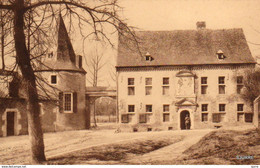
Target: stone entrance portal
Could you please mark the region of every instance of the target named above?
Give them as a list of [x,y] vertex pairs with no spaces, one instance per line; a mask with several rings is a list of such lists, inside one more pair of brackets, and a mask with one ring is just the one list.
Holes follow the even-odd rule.
[[[101,97],[110,97],[114,99],[116,99],[117,95],[116,89],[115,88],[101,87],[87,87],[86,90],[86,101],[87,113],[89,117],[88,119],[86,128],[90,128],[90,124],[91,122],[90,117],[92,113],[93,115],[95,108],[95,100]],[[117,122],[118,120],[118,114],[116,114],[117,118]]]
[[[185,124],[185,118],[187,115],[190,119],[190,114],[189,111],[185,110],[183,110],[180,114],[180,128],[183,129],[181,130],[186,129]],[[190,120],[190,124],[189,124],[187,129],[190,129],[191,124],[191,120]]]

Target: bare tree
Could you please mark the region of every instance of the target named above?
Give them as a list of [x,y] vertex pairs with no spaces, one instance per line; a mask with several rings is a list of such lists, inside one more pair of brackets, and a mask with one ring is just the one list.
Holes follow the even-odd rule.
[[100,72],[105,65],[106,65],[106,61],[104,56],[104,52],[102,51],[97,51],[99,50],[96,46],[94,50],[91,54],[86,57],[85,56],[87,69],[89,74],[87,80],[93,87],[97,87],[99,82],[100,82],[102,77],[100,73]]
[[[31,164],[38,164],[46,160],[44,149],[43,133],[41,128],[40,111],[38,100],[38,94],[35,71],[38,60],[37,58],[41,57],[46,51],[47,43],[45,40],[49,37],[48,32],[55,22],[55,15],[60,12],[69,19],[70,25],[69,30],[73,30],[73,23],[76,23],[81,35],[85,39],[92,35],[96,36],[99,39],[105,40],[113,45],[107,35],[105,30],[107,25],[112,27],[121,34],[129,34],[131,35],[126,37],[133,37],[133,41],[138,42],[131,30],[120,18],[117,13],[120,8],[117,4],[116,0],[102,0],[89,3],[89,1],[79,0],[5,0],[0,5],[0,10],[6,12],[10,12],[12,17],[7,19],[13,20],[10,27],[13,35],[11,37],[14,41],[16,62],[21,72],[23,79],[23,83],[25,90],[27,106],[28,129],[29,133],[31,148]],[[92,28],[91,33],[87,33],[83,30],[88,26]],[[7,15],[1,18],[6,19]],[[124,29],[119,27],[123,25]]]
[[110,69],[109,73],[111,80],[115,83],[116,83],[117,77],[116,68],[115,70],[115,65],[110,64]]
[[[4,71],[6,66],[5,63],[5,55],[6,57],[10,56],[13,56],[14,51],[13,47],[14,43],[13,39],[10,38],[11,33],[12,19],[9,18],[12,18],[12,15],[10,11],[1,10],[0,13],[0,34],[1,38],[0,42],[1,46],[1,55],[2,67],[2,71]],[[1,5],[3,3],[1,2],[0,2]]]
[[[85,57],[86,62],[87,70],[89,74],[87,80],[93,87],[97,87],[99,82],[100,82],[102,77],[100,73],[101,69],[106,65],[106,61],[104,59],[104,53],[105,52],[101,51],[99,53],[97,45],[92,52],[88,57]],[[96,101],[94,101],[93,117],[94,123],[94,127],[97,127],[96,114]]]

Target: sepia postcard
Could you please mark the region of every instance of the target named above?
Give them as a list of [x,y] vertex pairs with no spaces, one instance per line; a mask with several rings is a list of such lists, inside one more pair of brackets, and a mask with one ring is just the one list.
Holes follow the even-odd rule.
[[260,0],[78,0],[1,0],[0,5],[0,146],[0,166],[4,168],[44,166],[72,167],[101,166],[145,166],[149,165],[170,167],[225,166],[240,166],[254,168],[260,168],[260,21]]

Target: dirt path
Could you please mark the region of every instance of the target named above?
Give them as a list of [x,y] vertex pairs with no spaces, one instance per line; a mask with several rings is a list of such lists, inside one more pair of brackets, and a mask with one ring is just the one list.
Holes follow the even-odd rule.
[[163,148],[146,154],[141,156],[137,156],[127,161],[128,162],[132,164],[151,164],[151,162],[155,163],[155,165],[157,161],[168,161],[175,160],[182,155],[183,150],[184,151],[194,144],[196,144],[201,138],[212,130],[206,129],[208,130],[192,130],[176,131],[176,133],[175,135],[183,136],[184,138],[183,140],[174,144],[167,146]]
[[[47,159],[52,157],[71,152],[96,146],[100,146],[109,144],[114,143],[118,143],[128,141],[130,142],[136,139],[148,139],[160,137],[183,136],[184,140],[175,144],[169,146],[169,149],[167,149],[168,147],[150,153],[143,156],[145,160],[149,161],[149,158],[161,159],[162,156],[166,154],[172,157],[177,155],[191,145],[197,142],[197,139],[199,139],[211,130],[200,130],[178,131],[147,132],[127,133],[114,133],[114,130],[83,130],[81,131],[72,131],[53,133],[48,133],[44,135],[45,146],[45,150]],[[11,164],[18,164],[20,165],[29,163],[29,157],[30,153],[28,136],[18,136],[14,137],[8,137],[0,138],[0,164],[4,165]],[[177,146],[183,146],[178,149]],[[191,136],[193,140],[189,140]],[[137,161],[133,159],[134,163]],[[171,152],[167,153],[168,150]],[[175,151],[174,153],[171,151]]]

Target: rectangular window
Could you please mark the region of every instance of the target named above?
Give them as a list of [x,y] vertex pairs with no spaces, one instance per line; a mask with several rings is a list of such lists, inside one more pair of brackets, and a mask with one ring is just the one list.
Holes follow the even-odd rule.
[[152,105],[146,105],[146,112],[152,112]]
[[215,123],[219,123],[223,121],[224,121],[225,115],[225,113],[213,113],[212,116],[212,122]]
[[201,120],[202,122],[207,121],[208,121],[208,104],[202,104],[201,107],[201,113],[202,111],[201,116]]
[[169,95],[169,77],[164,77],[163,80],[162,93],[162,95]]
[[219,87],[218,85],[219,89],[219,94],[225,94],[225,77],[219,77],[218,80]]
[[244,121],[244,113],[238,113],[237,116],[237,121],[240,122]]
[[223,104],[219,104],[219,112],[225,112],[225,106],[227,105]]
[[145,89],[145,95],[151,95],[152,93],[152,86],[146,86]]
[[51,84],[57,84],[57,76],[55,75],[51,75]]
[[244,104],[237,104],[237,111],[239,112],[243,112],[244,110]]
[[169,114],[170,110],[170,105],[163,105],[163,122],[169,122],[170,120],[170,112]]
[[225,85],[219,85],[219,94],[225,94]]
[[237,84],[243,84],[243,76],[237,76]]
[[201,94],[207,94],[207,87],[209,86],[201,86]]
[[134,78],[128,78],[128,95],[135,95],[135,91],[134,82]]
[[212,115],[212,122],[215,123],[219,123],[220,121],[220,115],[217,113],[213,114]]
[[128,87],[128,95],[135,95],[135,87]]
[[163,85],[169,85],[169,77],[164,77],[163,80]]
[[145,95],[151,95],[152,93],[152,78],[145,78]]
[[64,96],[64,112],[72,112],[72,93],[65,93]]
[[208,88],[207,81],[207,77],[201,77],[201,94],[207,94],[207,86]]
[[128,114],[122,114],[121,117],[121,123],[128,123],[129,121],[129,119]]
[[253,114],[251,113],[245,113],[245,122],[253,122]]
[[146,114],[139,114],[139,123],[146,123],[147,121],[147,119]]
[[152,85],[152,78],[145,78],[145,85]]
[[225,84],[225,77],[219,77],[218,80],[218,84]]
[[208,104],[202,104],[201,109],[202,112],[204,112],[208,111]]
[[170,110],[170,106],[168,105],[163,105],[163,112],[169,112]]
[[201,84],[207,84],[207,77],[201,77]]
[[162,92],[163,95],[169,95],[169,86],[163,86],[162,89],[163,89]]
[[135,112],[135,105],[128,105],[128,112]]
[[202,113],[202,119],[201,117],[202,121],[203,122],[208,121],[208,113]]
[[164,113],[163,116],[163,122],[169,122],[170,120],[170,114],[168,113]]
[[243,76],[237,76],[237,93],[240,94],[243,87]]
[[134,85],[134,78],[128,78],[128,85]]

